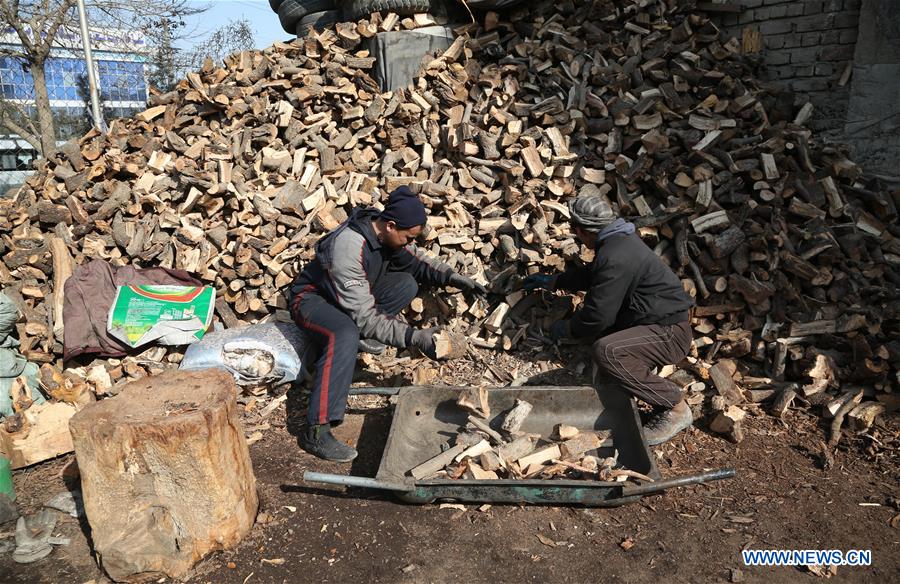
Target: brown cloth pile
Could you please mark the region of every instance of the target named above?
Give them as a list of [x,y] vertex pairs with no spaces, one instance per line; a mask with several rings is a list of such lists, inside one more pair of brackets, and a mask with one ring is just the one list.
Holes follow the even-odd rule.
[[118,357],[126,355],[132,348],[112,336],[107,332],[107,319],[119,286],[132,285],[167,285],[200,286],[201,282],[182,270],[157,267],[142,269],[131,266],[114,266],[101,260],[94,260],[77,268],[65,284],[63,315],[65,325],[64,334],[64,361],[85,354],[95,354],[99,356]]

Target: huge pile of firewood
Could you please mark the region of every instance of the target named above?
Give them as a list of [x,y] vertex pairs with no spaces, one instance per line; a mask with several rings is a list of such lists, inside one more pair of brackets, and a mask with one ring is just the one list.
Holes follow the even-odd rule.
[[[362,40],[398,23],[394,16],[344,24],[295,42],[229,56],[221,66],[208,62],[169,93],[152,96],[150,107],[132,119],[116,120],[104,136],[94,131],[43,160],[14,200],[0,202],[0,282],[25,315],[18,328],[24,354],[33,361],[50,362],[61,355],[61,283],[73,265],[97,257],[115,263],[182,268],[215,287],[219,296],[218,314],[228,326],[286,316],[283,292],[313,254],[316,238],[339,224],[353,205],[376,204],[400,184],[418,191],[430,209],[427,249],[489,286],[494,295],[484,303],[458,294],[424,294],[409,311],[413,321],[437,317],[481,346],[511,349],[573,308],[570,299],[515,290],[525,273],[563,269],[567,261],[590,261],[568,227],[566,201],[582,192],[604,197],[640,227],[641,236],[679,274],[699,305],[694,314],[695,348],[689,367],[670,374],[687,385],[694,405],[713,394],[714,426],[740,440],[741,403],[773,399],[778,414],[795,402],[827,402],[833,414],[846,410],[864,395],[888,401],[899,388],[898,291],[900,244],[894,199],[836,146],[820,143],[805,126],[813,110],[767,90],[753,78],[758,63],[688,3],[658,0],[602,0],[584,3],[565,1],[530,6],[504,20],[493,14],[459,30],[460,36],[444,54],[427,58],[413,87],[382,95],[370,75],[375,60],[361,48]],[[870,419],[886,406],[868,401]]]

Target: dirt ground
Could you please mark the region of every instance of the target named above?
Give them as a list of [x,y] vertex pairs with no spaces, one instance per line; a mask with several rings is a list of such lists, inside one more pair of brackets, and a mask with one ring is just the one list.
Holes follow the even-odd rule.
[[[824,471],[818,443],[828,433],[823,421],[802,411],[790,412],[785,422],[761,414],[749,416],[745,440],[738,446],[706,432],[702,421],[666,445],[653,449],[664,478],[726,467],[736,468],[735,479],[672,490],[623,507],[608,509],[504,505],[452,507],[407,505],[376,491],[310,486],[300,480],[305,470],[374,476],[391,421],[391,409],[384,398],[353,397],[347,420],[335,433],[358,447],[361,456],[351,465],[325,463],[306,454],[296,446],[296,418],[302,415],[302,398],[288,397],[289,415],[282,408],[262,439],[250,447],[261,500],[260,517],[249,535],[234,549],[216,553],[199,563],[187,583],[429,582],[813,582],[821,578],[800,567],[744,567],[741,549],[872,549],[873,562],[869,567],[838,567],[833,582],[896,582],[900,580],[900,429],[895,417],[864,436],[843,440],[830,469]],[[8,554],[0,557],[0,582],[32,583],[105,582],[90,552],[85,528],[74,518],[62,518],[55,534],[72,537],[72,544],[56,548],[50,556],[32,565],[15,565]],[[27,513],[64,488],[73,486],[69,456],[15,474],[20,506]],[[0,525],[0,539],[10,537],[14,524]],[[567,371],[582,371],[575,358]]]

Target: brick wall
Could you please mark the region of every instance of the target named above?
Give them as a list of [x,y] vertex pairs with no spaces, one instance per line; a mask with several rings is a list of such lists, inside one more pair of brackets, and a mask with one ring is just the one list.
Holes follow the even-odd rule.
[[726,33],[741,38],[743,28],[750,27],[762,33],[764,46],[763,57],[767,67],[763,79],[796,92],[801,100],[809,99],[815,105],[815,114],[811,125],[814,129],[841,132],[845,124],[850,92],[850,82],[841,88],[837,83],[853,58],[857,39],[861,0],[727,0],[732,4],[740,4],[743,10],[738,14],[721,14],[713,17]]

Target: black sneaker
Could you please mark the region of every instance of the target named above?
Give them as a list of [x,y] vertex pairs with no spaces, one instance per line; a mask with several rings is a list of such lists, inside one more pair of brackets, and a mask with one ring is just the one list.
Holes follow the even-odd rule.
[[385,351],[386,345],[376,340],[360,338],[359,343],[359,351],[375,355],[380,355]]
[[311,454],[323,459],[336,462],[349,462],[356,458],[358,453],[354,448],[337,440],[331,433],[331,428],[328,424],[308,426],[304,434],[299,441],[299,446]]
[[662,411],[651,418],[644,426],[644,434],[647,440],[648,444],[652,446],[664,443],[672,438],[681,431],[691,426],[693,419],[691,410],[685,405],[684,409],[670,409]]

